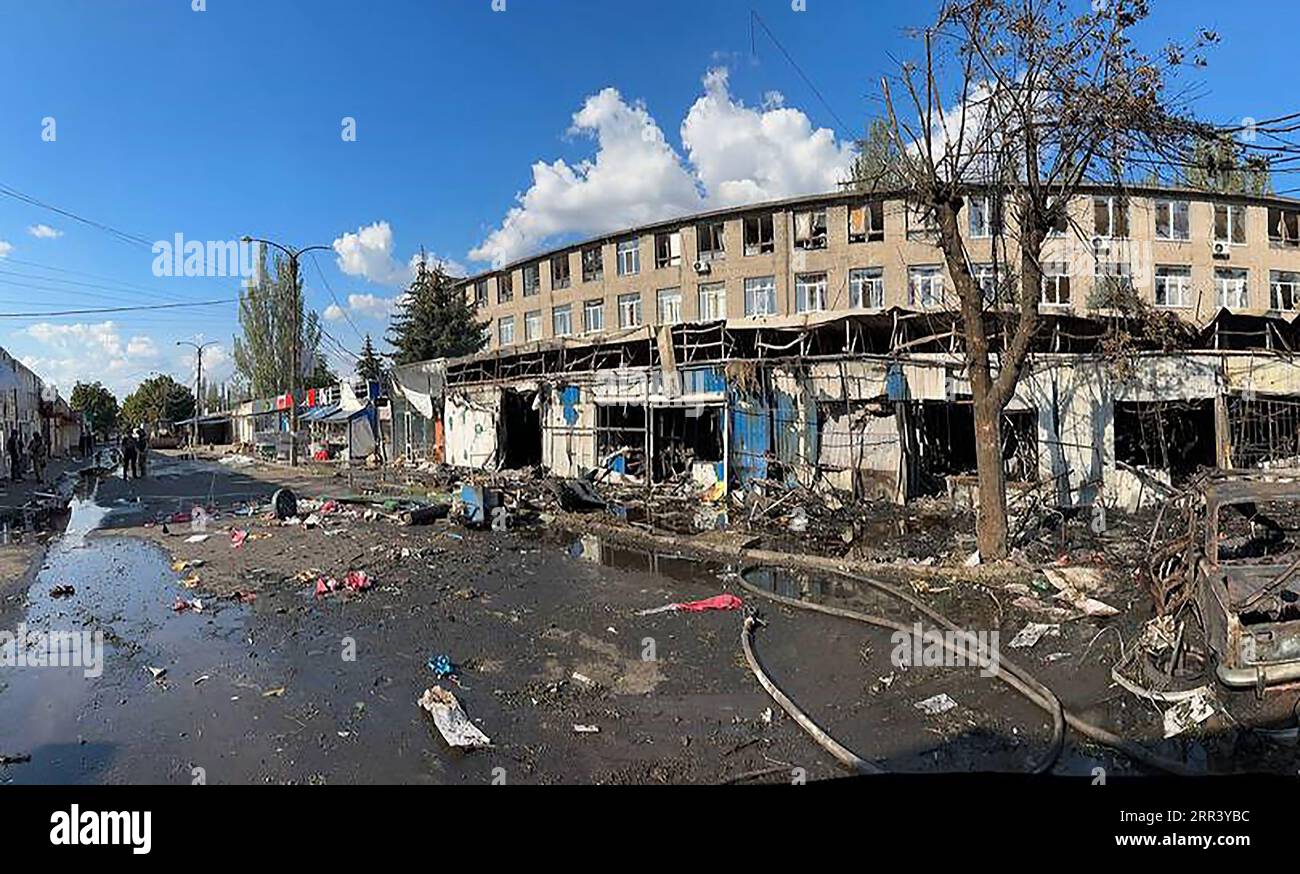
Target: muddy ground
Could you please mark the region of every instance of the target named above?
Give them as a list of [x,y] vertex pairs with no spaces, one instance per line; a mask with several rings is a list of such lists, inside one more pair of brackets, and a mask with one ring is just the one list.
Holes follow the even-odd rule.
[[[0,767],[0,782],[301,783],[678,783],[831,778],[845,773],[763,691],[745,664],[740,643],[742,611],[638,615],[638,611],[730,591],[751,600],[725,565],[622,547],[560,519],[511,531],[478,531],[446,519],[426,526],[400,526],[385,508],[347,504],[311,529],[241,512],[287,483],[301,496],[335,497],[439,488],[366,473],[345,477],[265,466],[233,466],[158,454],[146,480],[86,479],[64,534],[54,539],[35,571],[0,588],[0,626],[102,631],[107,642],[102,676],[88,678],[82,668],[0,668],[0,754],[31,759]],[[754,600],[768,624],[758,633],[757,652],[774,679],[831,734],[863,757],[893,771],[1022,770],[1044,750],[1051,728],[1044,714],[1001,683],[969,668],[895,667],[889,632]],[[990,574],[926,564],[881,568],[967,628],[998,629],[1004,645],[1031,619],[1060,621],[1060,632],[1014,654],[1073,710],[1199,770],[1297,772],[1295,748],[1243,729],[1221,714],[1186,736],[1163,741],[1160,712],[1111,683],[1110,668],[1151,611],[1127,567],[1108,567],[1106,552],[1077,553],[1069,561],[1091,561],[1104,571],[1108,587],[1098,595],[1121,610],[1116,618],[1054,618],[1011,602],[1051,604],[1034,572]],[[782,572],[754,577],[779,591],[912,621],[909,611],[850,581]],[[449,749],[415,700],[437,681],[452,691],[495,746],[468,754]],[[1054,773],[1142,772],[1122,757],[1072,735]],[[374,581],[366,591],[315,595],[316,580],[362,570]],[[195,503],[216,507],[198,543],[187,514]],[[958,706],[932,716],[914,706],[942,692]],[[438,681],[427,662],[441,654],[456,665],[456,679]],[[231,528],[250,533],[241,547],[231,546]],[[176,612],[177,598],[203,606]],[[907,538],[907,519],[890,521]]]

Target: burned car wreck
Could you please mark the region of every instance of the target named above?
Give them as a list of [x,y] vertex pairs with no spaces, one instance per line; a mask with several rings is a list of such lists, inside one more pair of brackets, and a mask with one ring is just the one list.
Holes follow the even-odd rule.
[[1167,505],[1153,533],[1150,571],[1158,613],[1176,613],[1188,608],[1194,610],[1213,658],[1218,681],[1231,688],[1255,689],[1262,694],[1267,688],[1300,681],[1300,469],[1263,472],[1220,471],[1210,475]]

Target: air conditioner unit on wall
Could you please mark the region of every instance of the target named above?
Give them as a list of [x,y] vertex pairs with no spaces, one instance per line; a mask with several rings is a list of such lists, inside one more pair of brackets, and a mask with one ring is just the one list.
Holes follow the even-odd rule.
[[1212,256],[1218,258],[1225,258],[1230,257],[1230,244],[1224,241],[1214,241],[1212,244]]
[[694,262],[694,269],[697,274],[705,275],[711,273],[711,266],[710,262],[703,260],[698,260]]
[[1098,236],[1091,239],[1092,247],[1095,255],[1101,256],[1105,256],[1109,255],[1110,249],[1110,243],[1109,239]]

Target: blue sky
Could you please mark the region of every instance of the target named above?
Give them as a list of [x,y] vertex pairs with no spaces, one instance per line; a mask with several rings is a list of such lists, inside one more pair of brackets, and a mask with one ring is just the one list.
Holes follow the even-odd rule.
[[[332,316],[325,328],[354,353],[367,330],[379,340],[409,259],[422,246],[459,266],[477,271],[553,239],[709,203],[823,188],[876,104],[878,78],[914,49],[903,28],[924,23],[933,4],[884,0],[807,0],[804,12],[784,0],[508,0],[502,13],[489,0],[207,0],[201,13],[186,0],[0,0],[0,81],[6,84],[0,127],[0,185],[146,239],[230,240],[249,233],[299,245],[340,243],[340,255],[322,252],[307,270],[309,305]],[[19,200],[0,195],[0,313],[233,298],[237,282],[222,277],[157,278],[149,249]],[[74,379],[100,378],[121,394],[155,370],[192,380],[190,356],[175,340],[217,340],[205,361],[218,378],[230,375],[228,347],[238,325],[233,305],[197,309],[0,320],[0,343],[68,391]],[[1293,55],[1277,46],[1278,36],[1298,32],[1300,10],[1289,3],[1154,2],[1154,17],[1141,29],[1155,44],[1211,26],[1224,37],[1199,83],[1199,110],[1218,121],[1263,118],[1295,110]],[[762,31],[751,54],[751,9],[756,10],[825,97],[824,104]],[[341,138],[343,118],[355,118],[356,140]],[[531,197],[521,215],[506,219],[524,191]],[[41,138],[46,118],[54,118],[55,141]],[[663,139],[641,150],[647,130]],[[351,361],[331,343],[338,367]]]

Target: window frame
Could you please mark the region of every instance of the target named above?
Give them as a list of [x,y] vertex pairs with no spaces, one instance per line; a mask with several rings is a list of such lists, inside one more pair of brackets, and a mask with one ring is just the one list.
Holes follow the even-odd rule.
[[[500,316],[497,321],[497,341],[499,346],[504,346],[515,345],[514,333],[515,319],[513,314]],[[505,336],[507,327],[509,330],[509,340]]]
[[[1221,267],[1214,268],[1214,277],[1215,299],[1217,308],[1240,309],[1250,308],[1250,272],[1247,268],[1235,267]],[[1229,301],[1229,296],[1238,296],[1239,303]]]
[[[1153,210],[1154,216],[1154,233],[1155,239],[1164,242],[1187,242],[1191,240],[1190,201],[1185,199],[1175,198],[1156,198],[1154,202]],[[1161,232],[1161,211],[1163,207],[1167,212],[1167,231],[1163,236]],[[1181,214],[1183,221],[1183,235],[1177,235],[1178,225],[1176,219]]]
[[[829,308],[829,277],[827,272],[823,271],[796,274],[794,286],[795,292],[795,310],[796,314],[827,312]],[[813,307],[809,306],[808,289],[817,290],[819,306]]]
[[[1247,233],[1248,215],[1246,205],[1223,202],[1215,202],[1214,207],[1213,241],[1217,243],[1225,243],[1231,246],[1246,246],[1250,242]],[[1220,209],[1225,218],[1226,237],[1220,237],[1219,233],[1220,225]],[[1239,228],[1240,228],[1240,240],[1235,239]]]
[[[697,261],[708,263],[726,260],[725,220],[705,220],[695,224]],[[705,241],[716,244],[716,248],[704,249]]]
[[[792,213],[792,221],[794,225],[793,247],[804,251],[819,251],[827,248],[829,244],[828,223],[828,211],[826,207],[819,207],[796,210]],[[809,232],[807,237],[801,242],[798,229],[800,218],[803,214],[809,216]]]
[[597,244],[584,247],[580,250],[580,256],[583,282],[603,281],[603,245]]
[[[562,255],[551,256],[550,261],[551,285],[552,290],[561,290],[571,287],[572,281],[572,274],[569,252]],[[559,265],[563,265],[563,276],[557,275],[557,269]]]
[[[847,215],[848,241],[850,245],[875,242],[883,242],[885,238],[884,221],[884,201],[876,199],[848,206]],[[853,214],[860,211],[863,215],[863,232],[859,234],[853,233]]]
[[[604,301],[602,297],[601,299],[588,299],[583,302],[583,329],[582,333],[585,335],[603,332],[605,330],[604,323]],[[599,325],[593,327],[589,316],[593,311],[599,315]]]
[[621,240],[616,243],[616,259],[617,275],[621,277],[640,275],[640,236],[635,236]]
[[[565,337],[573,335],[573,308],[571,302],[551,307],[552,327],[552,335],[556,337]],[[557,318],[562,313],[567,326],[564,332],[560,330],[557,323]]]
[[[700,283],[697,289],[697,304],[700,321],[718,321],[727,319],[726,283],[722,282]],[[711,314],[706,316],[704,303],[707,297],[711,301],[710,308]],[[720,309],[720,313],[711,311]]]
[[[656,290],[656,323],[660,325],[673,325],[683,322],[682,299],[682,291],[680,286],[673,286]],[[665,309],[665,298],[670,295],[675,297],[675,318],[670,319],[666,318]]]
[[[909,306],[927,309],[943,305],[946,295],[946,284],[942,265],[924,264],[924,265],[908,265],[908,302]],[[928,290],[927,295],[934,299],[927,303],[922,296],[917,294],[918,286],[918,280],[923,280]],[[937,280],[939,292],[937,297],[933,294]]]
[[[879,266],[868,266],[870,267],[852,268],[849,272],[849,286],[850,308],[861,310],[884,310],[884,268]],[[865,294],[868,288],[874,288],[873,296],[878,296],[879,303],[864,304]]]
[[[760,213],[745,216],[742,221],[742,249],[744,257],[750,257],[775,253],[775,220],[772,213]],[[751,222],[756,229],[754,236],[754,242],[751,243]],[[766,240],[763,233],[765,227],[767,231]]]
[[[655,269],[663,269],[680,266],[682,261],[681,230],[655,233]],[[661,243],[667,243],[666,250],[661,249]]]
[[[616,306],[618,313],[619,330],[640,327],[644,322],[642,294],[638,292],[631,292],[617,295]],[[630,319],[625,320],[625,315],[635,315],[635,322]],[[625,312],[626,305],[632,305],[629,311]]]
[[[524,342],[534,342],[542,338],[541,309],[526,311],[523,316],[524,328]],[[536,331],[531,329],[535,323]]]
[[[1189,309],[1193,306],[1192,299],[1192,274],[1191,267],[1187,265],[1169,264],[1158,264],[1154,266],[1153,277],[1153,298],[1157,307],[1173,309]],[[1178,302],[1169,302],[1169,279],[1182,280],[1176,284],[1180,293],[1180,298]],[[1165,280],[1165,300],[1161,301],[1161,279]]]
[[[774,316],[779,314],[776,280],[775,274],[766,276],[750,277],[744,278],[744,301],[746,317],[757,317]],[[759,298],[755,296],[761,291],[766,296],[762,299],[768,303],[761,311],[754,305]],[[759,288],[758,283],[764,283],[763,288]]]

